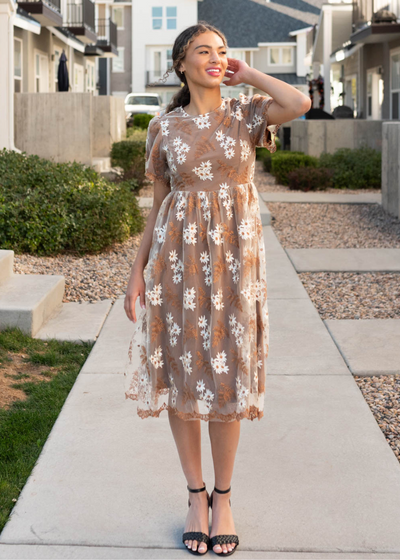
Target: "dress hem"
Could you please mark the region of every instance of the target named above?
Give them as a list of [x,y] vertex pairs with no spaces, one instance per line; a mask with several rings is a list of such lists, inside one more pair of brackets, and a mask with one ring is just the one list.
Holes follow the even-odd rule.
[[[239,421],[243,419],[247,419],[252,421],[257,419],[260,421],[264,414],[263,410],[259,410],[259,408],[253,405],[248,409],[240,413],[235,412],[225,415],[215,411],[208,414],[203,414],[196,412],[185,413],[180,411],[175,407],[173,407],[164,403],[161,407],[156,410],[146,410],[137,408],[137,415],[142,419],[153,417],[157,418],[160,417],[160,413],[164,411],[170,411],[182,420],[199,419],[207,422],[217,419],[224,422],[231,422],[235,420]],[[125,398],[138,401],[138,395],[129,395],[125,393]]]

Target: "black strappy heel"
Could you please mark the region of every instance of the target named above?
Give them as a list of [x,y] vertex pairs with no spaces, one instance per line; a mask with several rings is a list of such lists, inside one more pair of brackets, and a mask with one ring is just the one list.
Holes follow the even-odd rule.
[[[186,540],[195,540],[199,543],[200,542],[205,542],[207,546],[206,552],[199,552],[197,547],[196,550],[189,549],[186,545],[185,546],[190,553],[197,555],[202,555],[207,554],[209,547],[209,543],[210,539],[209,535],[202,532],[194,531],[184,532],[182,537],[182,541],[184,545]],[[192,489],[187,486],[188,492],[201,492],[206,490],[206,486],[203,481],[204,487],[197,489]],[[210,502],[210,497],[207,491],[207,498],[209,504]],[[191,504],[189,498],[188,500],[188,508]]]
[[[239,543],[239,539],[237,535],[216,535],[210,538],[210,543],[209,547],[216,555],[221,556],[228,556],[232,554],[237,550]],[[215,552],[212,548],[216,545],[228,544],[229,543],[235,543],[236,545],[232,550],[225,553],[223,551],[219,552]],[[231,487],[224,491],[217,489],[214,485],[214,489],[210,497],[210,506],[212,510],[213,494],[214,491],[218,493],[223,494],[228,493],[231,489]],[[229,499],[229,503],[231,507],[231,499]]]

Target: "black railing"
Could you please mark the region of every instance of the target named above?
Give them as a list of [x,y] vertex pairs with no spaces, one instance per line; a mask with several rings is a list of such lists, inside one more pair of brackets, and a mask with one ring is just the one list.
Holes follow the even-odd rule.
[[69,27],[84,27],[90,29],[94,32],[95,30],[95,4],[90,0],[82,0],[82,3],[67,3],[67,13],[65,26]]
[[[166,71],[167,70],[161,70],[159,71],[146,71],[146,85],[152,85],[157,86],[155,85],[164,86],[162,85],[173,86],[180,85],[181,81],[176,75],[175,72],[169,73],[164,81],[160,81],[163,77]],[[157,82],[154,85],[153,82]]]
[[60,0],[23,0],[22,4],[28,2],[32,3],[39,4],[44,4],[53,9],[55,9],[59,12],[61,11],[60,4]]
[[353,25],[353,29],[356,30],[366,25],[367,22],[370,21],[374,12],[374,0],[354,0],[353,3],[352,21]]
[[97,22],[96,31],[98,38],[98,43],[106,44],[110,44],[117,47],[117,27],[115,23],[109,18],[99,18],[95,21]]

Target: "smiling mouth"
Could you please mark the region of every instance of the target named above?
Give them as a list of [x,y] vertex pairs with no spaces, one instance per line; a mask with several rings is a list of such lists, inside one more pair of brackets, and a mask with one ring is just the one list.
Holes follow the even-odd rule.
[[221,70],[217,68],[213,69],[206,70],[206,71],[208,74],[217,76],[221,74]]

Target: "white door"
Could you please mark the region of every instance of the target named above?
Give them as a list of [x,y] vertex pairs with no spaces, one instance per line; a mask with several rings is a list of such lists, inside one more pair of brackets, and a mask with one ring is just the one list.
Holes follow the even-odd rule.
[[84,69],[82,65],[74,63],[74,91],[77,92],[84,92]]
[[49,72],[48,55],[35,50],[35,92],[49,92]]
[[377,69],[373,69],[367,72],[367,119],[376,120],[380,120],[382,117],[383,87],[383,81],[382,76],[378,73]]

